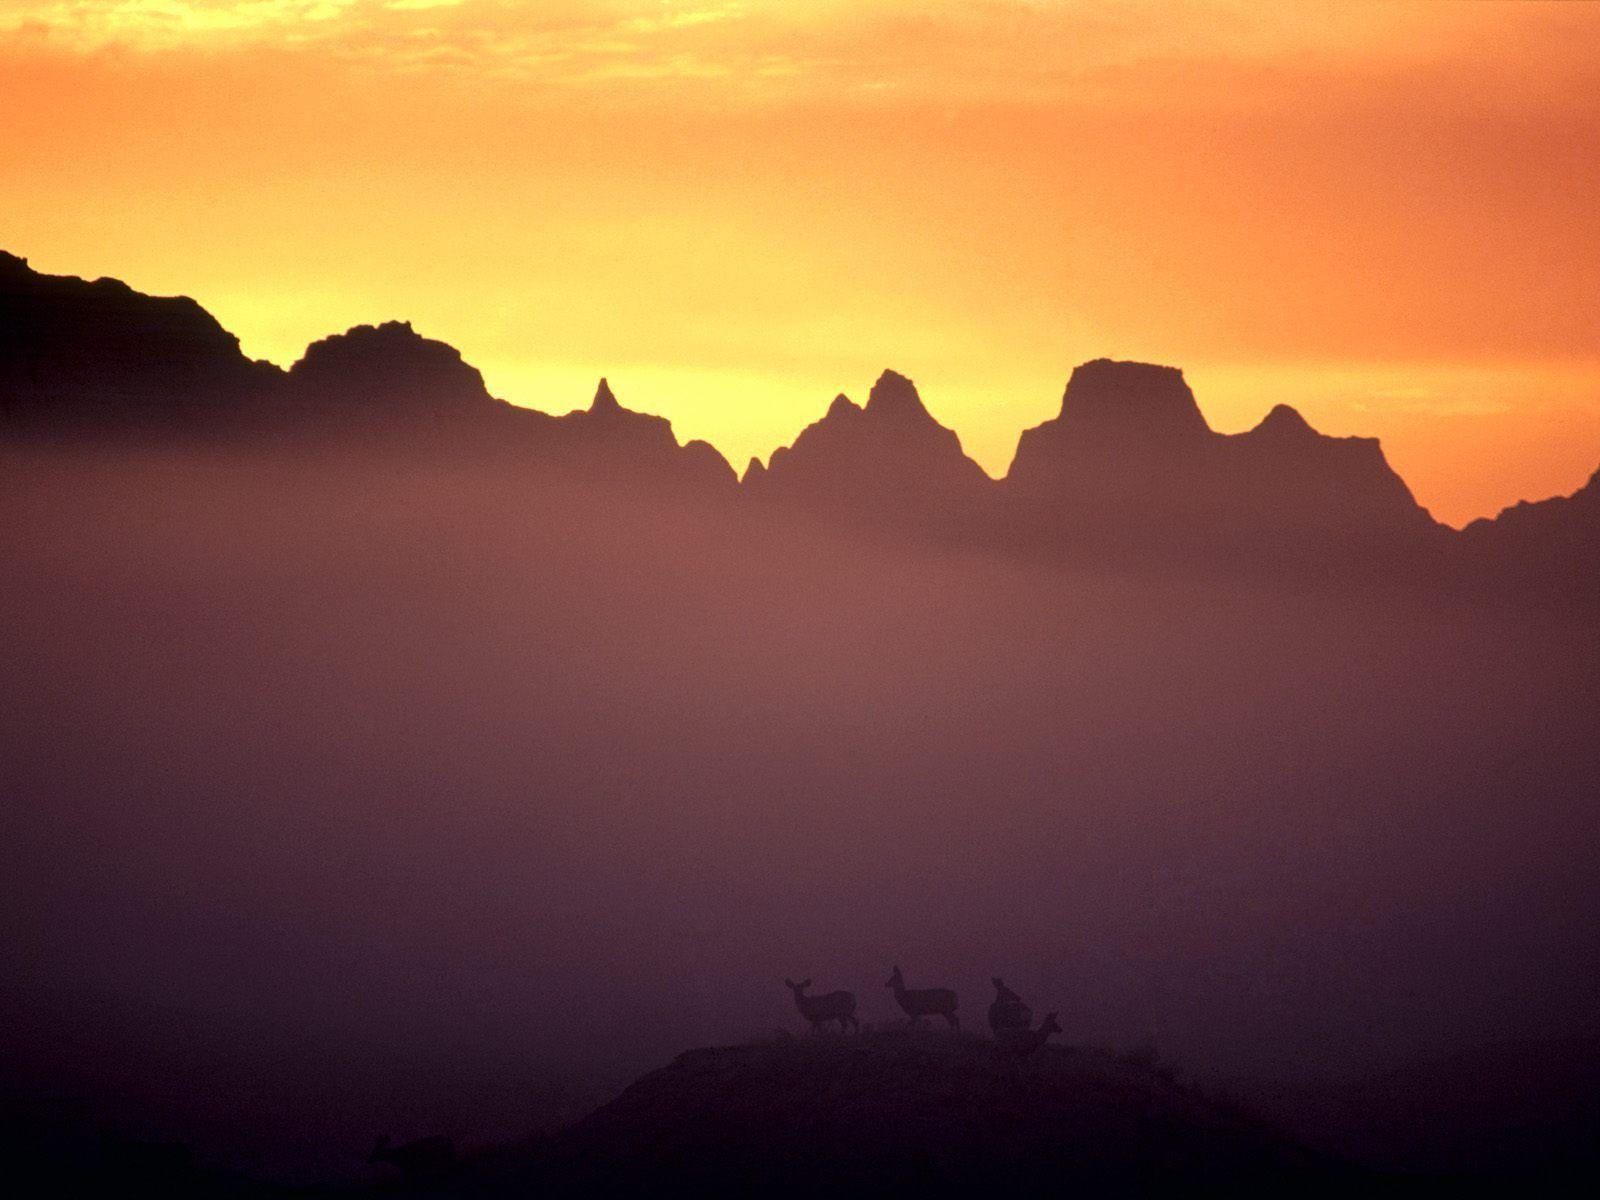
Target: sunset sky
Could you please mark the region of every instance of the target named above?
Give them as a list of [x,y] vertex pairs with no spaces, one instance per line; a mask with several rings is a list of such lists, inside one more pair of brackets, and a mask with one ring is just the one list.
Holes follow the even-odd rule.
[[0,0],[0,245],[52,273],[119,276],[145,292],[192,294],[242,339],[246,352],[287,365],[314,339],[357,323],[399,318],[458,347],[503,398],[559,412],[583,405],[604,373],[626,405],[670,416],[681,438],[706,437],[738,465],[792,439],[841,389],[860,400],[882,367],[903,370],[988,471],[1003,474],[1021,429],[1054,414],[1072,365],[1098,355],[1181,365],[1215,428],[1238,431],[1284,400],[1329,434],[1377,434],[1423,504],[1456,525],[1512,502],[1575,490],[1600,463],[1600,4],[1077,4],[1062,0],[540,0]]

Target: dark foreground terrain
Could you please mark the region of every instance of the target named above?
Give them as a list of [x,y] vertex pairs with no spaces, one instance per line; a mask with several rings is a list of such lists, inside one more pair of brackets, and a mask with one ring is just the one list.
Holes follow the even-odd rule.
[[[780,1029],[771,1039],[686,1051],[566,1129],[487,1149],[466,1149],[454,1160],[409,1177],[391,1164],[373,1164],[370,1183],[294,1187],[220,1168],[182,1142],[129,1140],[70,1126],[58,1111],[10,1109],[0,1123],[0,1150],[12,1164],[13,1196],[142,1195],[255,1198],[414,1195],[449,1197],[908,1195],[928,1196],[1157,1195],[1297,1196],[1590,1195],[1599,1174],[1595,1156],[1573,1145],[1495,1162],[1493,1138],[1485,1138],[1476,1168],[1410,1166],[1386,1160],[1381,1149],[1350,1159],[1318,1147],[1344,1137],[1336,1128],[1299,1137],[1207,1085],[1197,1085],[1147,1052],[1120,1053],[1055,1043],[1026,1054],[966,1032],[914,1030],[894,1022],[856,1034],[793,1036]],[[1368,1120],[1381,1122],[1382,1103],[1375,1100]]]
[[1157,1190],[1298,1190],[1356,1184],[1362,1176],[1295,1143],[1234,1106],[1208,1098],[1153,1064],[1094,1050],[1051,1045],[1025,1057],[969,1034],[888,1029],[854,1036],[783,1038],[765,1043],[693,1050],[648,1075],[564,1133],[498,1163],[482,1183],[496,1193],[573,1195],[663,1188],[725,1194],[877,1194],[906,1188],[910,1194],[1025,1195],[1086,1187],[1098,1195]]
[[[1308,1149],[1231,1103],[1211,1098],[1148,1059],[1056,1044],[1025,1055],[970,1034],[889,1028],[847,1036],[777,1036],[771,1041],[687,1051],[565,1130],[461,1159],[456,1165],[412,1179],[385,1165],[373,1169],[377,1190],[440,1195],[573,1196],[602,1194],[857,1195],[907,1188],[915,1194],[1030,1195],[1082,1187],[1095,1193],[1331,1191],[1373,1184],[1378,1178]],[[147,1194],[265,1196],[356,1194],[360,1185],[302,1190],[264,1184],[211,1168],[180,1143],[73,1138],[36,1124],[32,1145],[7,1147],[31,1163],[28,1194]]]

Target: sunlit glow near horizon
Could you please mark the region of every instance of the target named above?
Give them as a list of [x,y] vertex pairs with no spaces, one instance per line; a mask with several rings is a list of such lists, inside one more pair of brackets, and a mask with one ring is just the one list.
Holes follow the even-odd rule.
[[399,318],[458,347],[502,398],[560,412],[584,404],[603,373],[628,405],[670,416],[681,439],[709,439],[738,467],[790,440],[842,390],[860,399],[883,367],[903,370],[989,473],[1003,474],[1022,428],[1054,415],[1071,366],[1098,355],[1181,365],[1214,427],[1232,432],[1288,401],[1326,433],[1381,436],[1391,462],[1435,515],[1456,525],[1514,502],[1575,490],[1600,462],[1600,6],[1552,5],[1140,3],[694,0],[0,0],[0,245],[52,273],[117,276],[146,292],[193,294],[257,356],[291,363],[311,340],[357,323]]

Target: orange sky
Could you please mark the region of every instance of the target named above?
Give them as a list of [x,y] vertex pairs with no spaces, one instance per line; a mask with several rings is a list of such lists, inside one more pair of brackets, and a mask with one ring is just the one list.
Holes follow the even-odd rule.
[[585,403],[603,372],[627,405],[671,416],[681,438],[708,437],[738,464],[791,439],[841,389],[860,399],[883,366],[903,370],[990,473],[1004,473],[1021,428],[1054,414],[1071,366],[1099,354],[1182,365],[1214,427],[1247,428],[1278,400],[1294,403],[1324,432],[1377,434],[1423,503],[1452,523],[1579,486],[1600,461],[1600,5],[1070,3],[1065,0],[688,0],[0,0],[0,244],[50,272],[119,276],[145,291],[194,294],[258,356],[290,363],[310,340],[356,323],[398,317],[461,348],[499,396],[559,412]]

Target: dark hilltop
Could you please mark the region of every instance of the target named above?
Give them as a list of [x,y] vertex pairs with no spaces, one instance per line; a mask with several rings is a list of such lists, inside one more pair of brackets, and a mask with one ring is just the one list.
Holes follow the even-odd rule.
[[1372,1181],[1364,1173],[1307,1149],[1235,1105],[1208,1098],[1153,1062],[1054,1045],[1022,1057],[980,1037],[891,1029],[843,1037],[804,1037],[690,1051],[635,1082],[614,1100],[549,1140],[485,1165],[491,1194],[632,1194],[642,1190],[721,1195],[876,1195],[903,1190],[918,1195],[1027,1196],[1082,1189],[1100,1195],[1194,1192],[1262,1195],[1290,1188],[1301,1194]]

